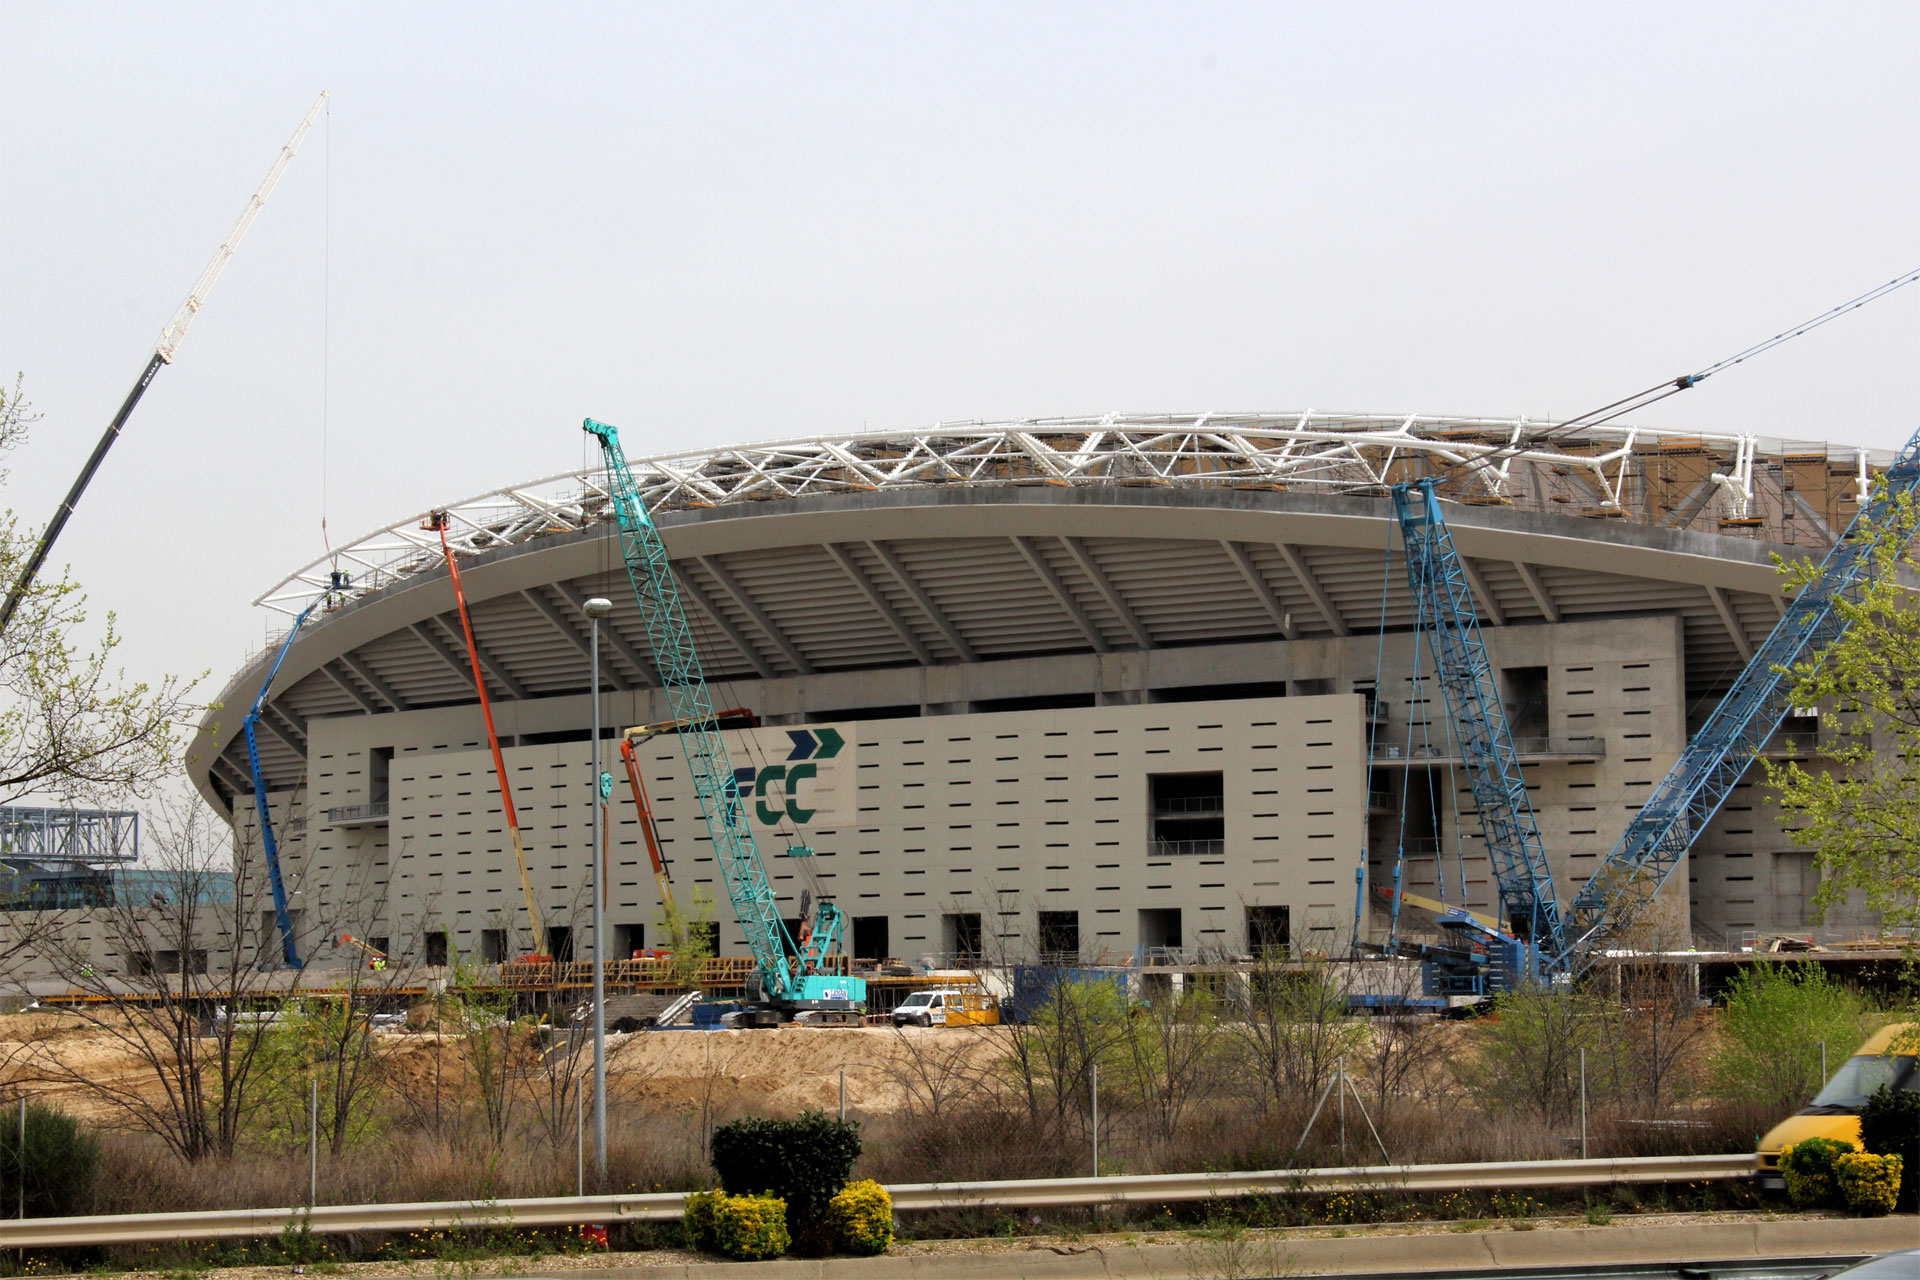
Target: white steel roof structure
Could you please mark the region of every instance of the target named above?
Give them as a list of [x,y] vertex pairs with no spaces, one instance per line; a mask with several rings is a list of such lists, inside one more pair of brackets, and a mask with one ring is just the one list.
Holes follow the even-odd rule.
[[[1411,626],[1412,608],[1397,572],[1386,484],[1433,475],[1458,506],[1449,519],[1484,620],[1492,627],[1669,615],[1683,626],[1689,697],[1706,697],[1737,672],[1779,616],[1781,587],[1772,554],[1820,554],[1845,526],[1887,456],[1859,448],[1618,426],[1542,438],[1529,420],[1285,413],[1052,418],[788,441],[660,456],[632,464],[663,527],[712,678],[778,684],[807,708],[852,709],[886,672],[940,670],[939,681],[1024,682],[1018,662],[1051,655],[1176,654],[1198,647],[1345,637]],[[259,752],[271,786],[286,787],[305,774],[309,721],[471,704],[473,681],[436,536],[414,516],[363,537],[286,578],[257,601],[284,617],[329,596],[297,640],[264,708]],[[485,671],[503,700],[532,705],[584,693],[588,598],[613,600],[602,657],[609,688],[640,699],[659,683],[618,555],[601,473],[587,468],[497,490],[448,506]],[[210,712],[195,740],[188,772],[222,805],[251,788],[236,716]],[[272,654],[249,658],[218,701],[230,707],[253,699]]]
[[[1829,521],[1794,498],[1792,482],[1779,479],[1794,460],[1847,465],[1863,494],[1872,468],[1891,455],[1740,435],[1683,433],[1617,424],[1549,438],[1551,423],[1517,419],[1326,414],[1309,412],[1128,415],[943,423],[919,431],[819,437],[657,456],[632,463],[651,510],[667,512],[844,493],[1003,485],[1221,487],[1375,496],[1394,481],[1445,472],[1458,501],[1681,527],[1713,527],[1777,538],[1796,518],[1830,541]],[[607,496],[600,470],[591,467],[485,493],[447,506],[456,553],[479,553],[592,526],[607,519]],[[343,602],[441,565],[437,536],[421,529],[424,511],[355,540],[276,584],[254,602],[289,616],[323,593]],[[1682,456],[1698,460],[1662,501],[1660,466]]]

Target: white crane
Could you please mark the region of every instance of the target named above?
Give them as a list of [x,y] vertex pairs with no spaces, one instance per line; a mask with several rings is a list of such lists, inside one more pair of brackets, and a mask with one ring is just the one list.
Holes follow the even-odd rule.
[[159,368],[172,362],[186,332],[304,139],[329,97],[324,90],[287,143],[283,146],[243,212],[173,317],[162,331],[151,358],[62,501],[0,609],[0,634],[4,633],[68,519]]

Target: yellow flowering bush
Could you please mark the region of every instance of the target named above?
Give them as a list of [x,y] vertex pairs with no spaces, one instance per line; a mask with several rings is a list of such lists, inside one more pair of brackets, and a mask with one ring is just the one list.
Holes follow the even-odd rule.
[[836,1246],[844,1252],[861,1255],[875,1255],[885,1252],[893,1238],[893,1211],[890,1195],[881,1184],[872,1180],[861,1180],[849,1184],[834,1196],[829,1204],[827,1218]]
[[693,1193],[687,1196],[683,1221],[689,1247],[700,1252],[717,1252],[716,1224],[720,1204],[726,1197],[723,1191],[714,1190]]
[[734,1260],[751,1261],[777,1257],[787,1250],[791,1242],[786,1220],[786,1202],[778,1197],[763,1196],[724,1196],[716,1206],[714,1213],[713,1236],[715,1251]]
[[1892,1212],[1898,1197],[1904,1160],[1898,1155],[1876,1155],[1864,1152],[1849,1152],[1838,1157],[1833,1164],[1835,1182],[1847,1207],[1861,1216],[1882,1216]]

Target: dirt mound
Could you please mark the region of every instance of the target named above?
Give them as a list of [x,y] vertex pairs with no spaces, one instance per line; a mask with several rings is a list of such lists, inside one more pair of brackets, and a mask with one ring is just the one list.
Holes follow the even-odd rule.
[[698,1032],[646,1032],[609,1041],[609,1073],[620,1092],[630,1099],[672,1104],[722,1103],[790,1114],[809,1107],[834,1108],[838,1103],[841,1070],[845,1070],[848,1108],[871,1113],[901,1109],[913,1093],[924,1094],[931,1081],[951,1086],[987,1073],[1005,1052],[1000,1035],[975,1029],[915,1029],[898,1032],[879,1029],[788,1029]]

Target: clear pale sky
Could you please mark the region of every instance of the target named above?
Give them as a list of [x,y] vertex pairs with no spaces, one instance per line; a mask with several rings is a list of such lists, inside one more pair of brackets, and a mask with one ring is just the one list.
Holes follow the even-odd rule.
[[[44,419],[13,463],[5,503],[43,522],[272,157],[323,87],[333,100],[180,351],[159,377],[55,553],[123,623],[132,674],[213,669],[213,694],[267,625],[249,600],[322,551],[320,520],[342,541],[437,503],[583,464],[582,416],[619,423],[631,454],[977,417],[1204,409],[1568,415],[1703,365],[1916,266],[1919,5],[1222,4],[139,5],[3,3],[0,370],[21,372]],[[1651,410],[1644,423],[1894,446],[1920,421],[1920,285]]]

